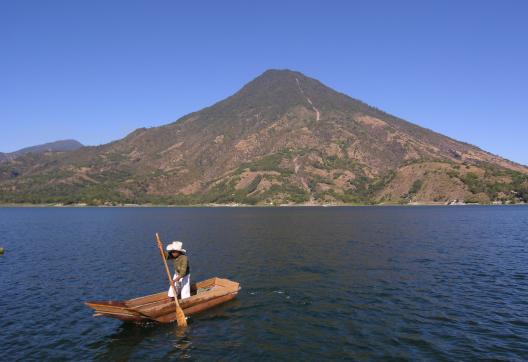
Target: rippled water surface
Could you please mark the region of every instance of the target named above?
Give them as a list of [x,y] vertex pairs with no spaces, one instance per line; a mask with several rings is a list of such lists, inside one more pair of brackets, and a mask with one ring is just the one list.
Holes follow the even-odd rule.
[[[506,207],[353,207],[331,208],[133,208],[129,209],[81,208],[0,208],[0,245],[7,250],[0,258],[0,359],[94,360],[136,360],[168,358],[261,360],[324,359],[377,360],[383,359],[472,360],[484,359],[528,360],[528,206]],[[239,281],[243,288],[236,300],[190,318],[189,328],[181,332],[173,325],[136,325],[105,318],[94,318],[83,302],[92,299],[127,299],[166,289],[165,275],[153,238],[156,231],[167,241],[182,239],[190,257],[192,281],[219,276]]]

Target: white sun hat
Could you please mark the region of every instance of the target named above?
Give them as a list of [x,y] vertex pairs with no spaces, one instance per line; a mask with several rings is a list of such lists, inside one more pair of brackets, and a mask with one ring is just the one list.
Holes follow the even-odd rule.
[[181,241],[173,241],[172,243],[167,245],[166,250],[170,252],[171,251],[179,251],[183,253],[186,253],[186,250],[182,248],[182,244],[183,245]]

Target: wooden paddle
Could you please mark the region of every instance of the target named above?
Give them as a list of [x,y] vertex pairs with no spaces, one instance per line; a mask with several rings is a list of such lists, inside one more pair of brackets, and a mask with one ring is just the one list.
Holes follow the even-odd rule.
[[176,319],[178,326],[182,327],[186,327],[187,323],[185,315],[178,302],[177,297],[177,290],[176,290],[173,278],[172,278],[169,270],[161,241],[157,232],[156,234],[156,239],[159,251],[165,267],[170,286],[173,288],[174,292],[175,309],[176,313]]

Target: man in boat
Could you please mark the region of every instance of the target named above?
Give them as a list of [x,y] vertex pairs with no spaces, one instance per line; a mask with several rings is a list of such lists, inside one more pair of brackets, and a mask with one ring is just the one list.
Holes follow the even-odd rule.
[[[174,241],[166,247],[167,253],[167,260],[171,260],[173,262],[174,270],[174,275],[173,279],[178,292],[181,294],[181,299],[190,298],[190,268],[188,258],[186,254],[186,250],[182,248],[182,242],[178,241]],[[168,295],[171,299],[175,297],[173,288],[169,287]]]

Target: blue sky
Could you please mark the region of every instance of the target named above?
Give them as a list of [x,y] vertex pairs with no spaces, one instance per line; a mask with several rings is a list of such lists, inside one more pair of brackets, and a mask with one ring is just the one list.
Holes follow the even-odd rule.
[[528,164],[528,22],[528,1],[404,1],[185,1],[15,0],[0,1],[0,151],[6,152],[30,145],[71,137],[90,145],[105,143],[122,137],[137,128],[164,124],[223,99],[268,68],[287,68],[300,71],[342,92],[410,121],[524,164]]

